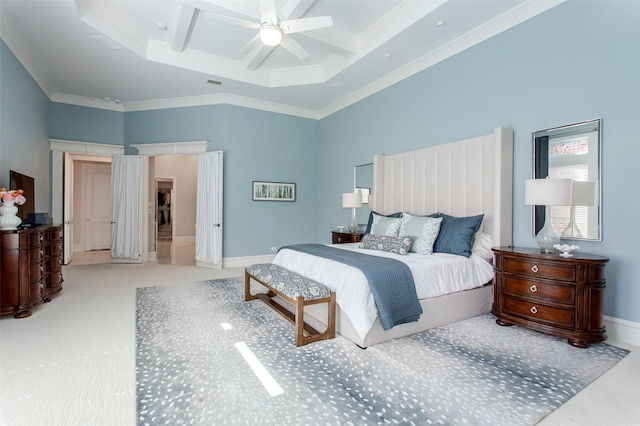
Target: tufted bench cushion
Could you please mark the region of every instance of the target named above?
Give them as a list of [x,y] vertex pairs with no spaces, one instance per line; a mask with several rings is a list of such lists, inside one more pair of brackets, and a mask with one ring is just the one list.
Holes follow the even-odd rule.
[[[328,287],[275,264],[268,263],[250,265],[245,270],[245,300],[249,301],[258,298],[262,300],[295,325],[295,338],[296,346],[301,346],[315,341],[335,338],[335,294]],[[304,321],[304,306],[318,303],[328,303],[328,309],[327,328],[323,334]],[[252,279],[268,289],[268,293],[251,294],[250,283]],[[275,298],[277,296],[294,306],[295,313],[280,304]]]
[[330,297],[331,291],[328,287],[275,264],[269,263],[255,264],[245,269],[250,275],[269,285],[281,293],[294,299],[301,295],[306,300],[312,300]]

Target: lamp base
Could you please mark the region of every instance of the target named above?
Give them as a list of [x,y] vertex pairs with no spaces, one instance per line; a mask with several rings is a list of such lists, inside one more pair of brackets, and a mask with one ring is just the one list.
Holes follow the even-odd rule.
[[357,231],[358,226],[356,218],[356,215],[355,208],[352,208],[351,222],[348,228],[351,233],[353,233]]
[[540,230],[536,236],[536,239],[540,247],[541,253],[547,254],[551,254],[556,252],[554,245],[559,243],[560,237],[551,225],[547,213],[544,226]]

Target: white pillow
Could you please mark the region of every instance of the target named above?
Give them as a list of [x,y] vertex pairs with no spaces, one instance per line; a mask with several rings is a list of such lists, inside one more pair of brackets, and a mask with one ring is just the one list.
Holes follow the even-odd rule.
[[371,227],[370,234],[377,235],[383,235],[397,237],[401,224],[401,218],[391,218],[373,213],[373,218]]
[[475,235],[474,241],[472,249],[472,254],[477,255],[491,263],[493,259],[493,253],[491,249],[493,245],[492,236],[489,234],[478,231]]
[[432,254],[434,243],[438,235],[440,227],[442,221],[442,217],[416,216],[403,212],[402,221],[398,236],[414,236],[415,239],[410,249],[411,252],[427,255]]

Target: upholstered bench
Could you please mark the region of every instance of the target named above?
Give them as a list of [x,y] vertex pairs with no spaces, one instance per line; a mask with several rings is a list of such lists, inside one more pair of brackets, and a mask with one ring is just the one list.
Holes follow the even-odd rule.
[[[315,341],[331,339],[335,337],[335,316],[336,302],[335,293],[325,286],[282,267],[271,263],[265,263],[251,265],[245,269],[245,300],[249,301],[259,298],[295,325],[295,338],[296,346],[301,346]],[[325,331],[321,333],[304,321],[304,306],[320,303],[328,303],[328,312],[327,327]],[[269,292],[263,293],[251,294],[250,283],[252,279],[267,288]],[[276,295],[295,306],[295,314],[275,300]]]

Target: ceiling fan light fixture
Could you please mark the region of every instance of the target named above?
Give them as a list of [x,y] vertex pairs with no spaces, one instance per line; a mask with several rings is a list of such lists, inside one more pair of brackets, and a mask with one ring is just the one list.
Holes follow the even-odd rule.
[[282,30],[278,26],[271,24],[263,24],[260,28],[260,38],[263,44],[267,46],[276,46],[281,43],[282,35]]

